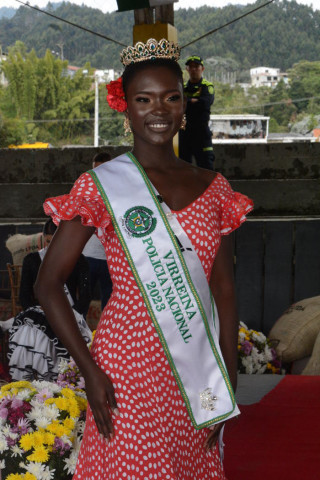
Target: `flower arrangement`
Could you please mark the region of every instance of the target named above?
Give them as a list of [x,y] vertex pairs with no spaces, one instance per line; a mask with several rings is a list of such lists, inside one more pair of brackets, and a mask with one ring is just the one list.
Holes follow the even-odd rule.
[[280,360],[278,358],[272,341],[266,337],[263,333],[250,329],[242,322],[240,322],[238,341],[238,372],[248,374],[278,374],[282,373]]
[[107,101],[110,107],[111,108],[119,112],[123,112],[127,110],[127,103],[125,99],[125,95],[123,90],[122,81],[122,77],[119,77],[116,81],[112,81],[108,84],[106,86],[108,93],[107,97]]
[[0,464],[2,480],[70,480],[74,472],[84,428],[87,401],[84,392],[78,388],[79,384],[75,383],[74,389],[48,382],[41,381],[18,381],[2,386],[0,394]]

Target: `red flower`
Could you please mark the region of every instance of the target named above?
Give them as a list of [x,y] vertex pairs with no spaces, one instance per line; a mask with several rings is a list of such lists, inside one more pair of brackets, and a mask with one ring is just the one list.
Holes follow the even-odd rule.
[[108,89],[107,101],[110,107],[115,110],[119,112],[123,112],[126,111],[127,107],[127,103],[125,99],[125,96],[122,85],[122,79],[120,76],[116,81],[112,81],[108,84],[106,85],[107,91]]

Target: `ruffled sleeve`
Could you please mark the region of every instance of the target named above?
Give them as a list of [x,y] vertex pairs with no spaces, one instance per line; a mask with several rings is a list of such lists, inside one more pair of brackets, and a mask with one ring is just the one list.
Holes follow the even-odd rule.
[[219,199],[221,220],[220,225],[220,231],[222,235],[228,234],[239,227],[246,219],[246,214],[253,210],[253,201],[245,195],[238,192],[233,191],[229,183],[222,175],[218,174],[218,182],[219,186],[218,191],[218,195]]
[[48,198],[43,204],[45,214],[51,216],[54,222],[58,225],[61,220],[70,220],[77,216],[81,216],[82,224],[86,226],[93,226],[97,228],[100,234],[113,229],[110,216],[106,209],[101,196],[94,183],[91,177],[88,173],[83,173],[75,183],[69,194],[56,197]]

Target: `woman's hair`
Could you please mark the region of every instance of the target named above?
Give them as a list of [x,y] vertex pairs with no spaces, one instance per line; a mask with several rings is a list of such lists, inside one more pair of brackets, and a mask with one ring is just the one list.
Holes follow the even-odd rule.
[[136,74],[146,69],[153,68],[161,67],[165,67],[172,71],[172,73],[176,75],[178,80],[180,81],[183,87],[183,76],[181,68],[179,64],[175,61],[171,59],[163,58],[159,58],[157,59],[152,59],[134,63],[127,66],[122,74],[123,88],[126,97],[128,87],[130,83],[134,78]]
[[53,235],[55,232],[57,228],[57,227],[54,223],[51,218],[49,219],[48,219],[44,225],[43,230],[43,235]]
[[110,154],[107,152],[100,152],[96,154],[95,154],[92,160],[94,162],[96,162],[103,163],[111,160],[111,154]]

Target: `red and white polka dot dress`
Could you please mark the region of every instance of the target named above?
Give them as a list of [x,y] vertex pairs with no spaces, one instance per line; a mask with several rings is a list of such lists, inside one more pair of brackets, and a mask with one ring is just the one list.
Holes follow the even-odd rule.
[[[71,219],[81,214],[83,224],[97,227],[97,233],[106,249],[108,264],[113,284],[113,292],[100,320],[92,348],[92,354],[98,364],[111,378],[114,385],[120,416],[114,418],[115,438],[108,443],[101,439],[89,408],[74,480],[194,480],[225,479],[217,448],[208,452],[202,447],[209,430],[196,430],[192,424],[159,339],[111,222],[101,197],[90,175],[86,173],[78,179],[69,195],[48,199],[45,204],[46,213],[52,215],[55,221]],[[247,197],[232,191],[230,184],[218,173],[214,180],[201,196],[183,210],[174,212],[196,249],[208,279],[220,243],[221,235],[229,233],[240,225],[245,219],[245,214],[252,209],[252,202]]]

